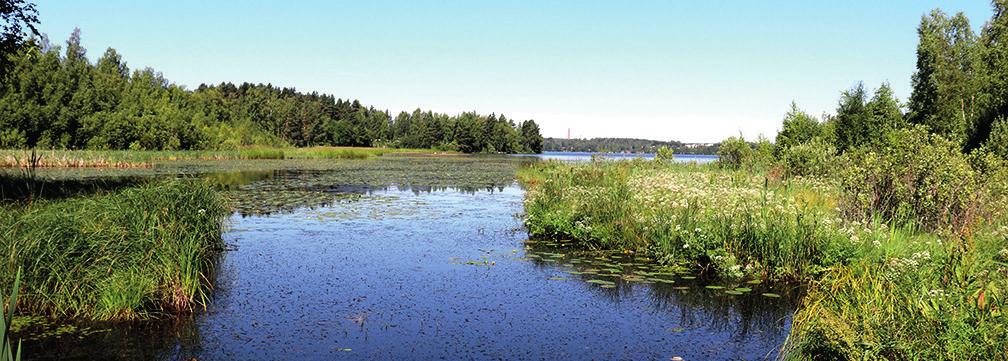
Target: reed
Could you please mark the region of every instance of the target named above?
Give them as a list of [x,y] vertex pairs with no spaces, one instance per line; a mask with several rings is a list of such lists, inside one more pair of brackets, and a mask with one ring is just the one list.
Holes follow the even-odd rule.
[[434,150],[352,147],[340,147],[318,146],[303,148],[250,147],[233,150],[162,151],[102,150],[0,150],[0,168],[27,167],[32,159],[36,159],[35,163],[36,167],[53,168],[149,168],[160,162],[191,160],[248,160],[271,159],[363,159],[382,156],[388,154],[433,154]]
[[147,318],[158,314],[188,312],[207,304],[215,261],[224,246],[221,238],[222,222],[228,211],[224,201],[210,186],[197,181],[171,181],[166,183],[128,188],[119,192],[58,200],[39,200],[26,205],[8,205],[0,210],[0,242],[7,250],[7,256],[0,265],[0,281],[12,282],[16,270],[23,269],[21,307],[26,312],[61,317],[101,320],[130,320]]

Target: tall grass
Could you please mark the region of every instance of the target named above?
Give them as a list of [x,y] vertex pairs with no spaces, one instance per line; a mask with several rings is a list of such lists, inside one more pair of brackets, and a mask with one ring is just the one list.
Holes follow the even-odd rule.
[[26,206],[10,206],[0,209],[0,244],[7,249],[7,257],[0,264],[0,281],[11,282],[17,269],[23,269],[22,309],[27,312],[63,317],[103,320],[121,320],[142,319],[158,313],[187,312],[206,304],[216,257],[223,248],[221,236],[222,221],[228,211],[223,200],[209,186],[199,182],[173,181],[167,183],[130,188],[116,193],[51,201],[37,201]]
[[10,336],[11,326],[18,302],[18,294],[20,286],[20,279],[21,273],[19,269],[16,275],[9,298],[0,300],[5,302],[0,302],[0,304],[4,304],[6,310],[0,310],[0,338],[0,361],[20,361],[21,357],[21,344],[19,340],[17,349],[12,347]]
[[[916,213],[896,215],[868,202],[853,213],[849,199],[858,191],[848,179],[781,179],[749,171],[732,171],[709,166],[689,166],[636,161],[579,164],[541,163],[520,169],[519,178],[526,188],[525,221],[532,236],[578,240],[586,247],[644,252],[661,262],[688,265],[726,277],[758,276],[806,283],[808,291],[793,319],[792,329],[781,356],[786,359],[1000,359],[1008,354],[1008,317],[1004,314],[1008,299],[1008,224],[1004,217],[1008,188],[1008,168],[991,164],[975,174],[986,182],[978,183],[962,208],[976,211],[973,219],[947,227],[927,215],[930,210],[915,209]],[[919,205],[935,188],[925,188],[926,192],[904,197],[904,202]],[[946,184],[925,177],[922,184]]]
[[526,222],[532,236],[570,238],[596,247],[644,252],[663,262],[689,265],[725,276],[738,277],[749,274],[778,279],[806,278],[832,265],[845,262],[861,244],[849,242],[845,231],[830,213],[829,206],[834,203],[824,185],[809,181],[795,180],[771,183],[764,178],[746,172],[717,169],[711,166],[675,165],[639,161],[635,162],[597,162],[579,165],[544,163],[522,169],[519,177],[526,186]]
[[[433,153],[433,150],[319,146],[304,148],[250,147],[233,150],[179,151],[91,150],[47,150],[37,151],[39,159],[37,166],[42,167],[87,168],[141,168],[152,167],[156,162],[187,160],[245,160],[268,159],[365,159],[395,153]],[[25,167],[33,151],[25,150],[0,150],[0,167]]]

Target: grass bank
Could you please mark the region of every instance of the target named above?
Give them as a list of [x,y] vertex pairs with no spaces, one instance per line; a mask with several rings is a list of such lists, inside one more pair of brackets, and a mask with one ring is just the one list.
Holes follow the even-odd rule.
[[[525,221],[532,237],[575,240],[586,248],[620,250],[646,255],[660,263],[686,266],[727,278],[752,277],[806,283],[809,291],[794,317],[791,334],[782,352],[785,359],[996,359],[1008,353],[1008,320],[1003,313],[1008,282],[1008,228],[995,217],[982,218],[967,229],[933,229],[908,219],[896,219],[850,211],[849,185],[833,178],[783,178],[773,172],[723,169],[715,165],[689,165],[642,161],[569,164],[546,162],[521,168],[518,178],[526,188]],[[850,214],[867,214],[865,218],[851,218]],[[990,177],[975,177],[994,183]]]
[[130,320],[147,318],[158,314],[188,312],[206,304],[216,257],[223,250],[222,221],[228,211],[225,202],[212,188],[200,182],[174,181],[160,184],[135,187],[112,193],[4,206],[0,210],[0,242],[7,250],[5,259],[0,264],[0,282],[11,285],[18,267],[23,270],[20,312],[70,318],[102,320]]
[[[525,205],[527,226],[533,236],[580,240],[587,248],[622,249],[645,254],[663,263],[686,266],[728,277],[752,276],[770,279],[807,279],[834,265],[844,263],[863,251],[864,244],[889,234],[888,230],[865,228],[845,228],[833,211],[837,198],[830,184],[811,180],[772,181],[753,173],[723,170],[710,165],[687,165],[642,161],[625,162],[596,162],[580,164],[543,163],[523,168],[518,176],[527,189]],[[854,232],[864,241],[851,242],[849,237]]]
[[[35,151],[39,157],[38,167],[87,168],[143,168],[150,167],[159,162],[193,160],[240,160],[281,159],[365,159],[394,153],[399,154],[433,154],[433,150],[353,147],[320,147],[301,148],[251,147],[234,150],[210,151],[144,151],[122,150],[41,150]],[[30,164],[32,150],[0,150],[0,167],[25,167]]]

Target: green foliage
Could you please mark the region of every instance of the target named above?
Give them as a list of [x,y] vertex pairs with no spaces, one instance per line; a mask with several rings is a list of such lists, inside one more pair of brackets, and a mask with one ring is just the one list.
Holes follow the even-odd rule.
[[925,126],[932,132],[960,144],[965,144],[969,136],[969,131],[980,114],[981,62],[980,53],[981,49],[966,17],[962,12],[950,18],[942,10],[935,9],[929,15],[922,17],[918,30],[919,42],[917,49],[917,70],[912,77],[913,89],[909,105],[910,111],[909,118],[912,123]]
[[452,116],[417,110],[411,114],[403,113],[393,120],[387,111],[365,106],[354,100],[337,99],[331,95],[299,92],[295,89],[248,83],[240,84],[201,85],[192,92],[168,81],[159,73],[149,68],[130,72],[122,58],[114,49],[109,48],[95,64],[91,64],[81,43],[79,30],[75,30],[67,42],[65,55],[60,56],[58,48],[44,49],[31,41],[11,55],[11,70],[0,82],[0,148],[16,148],[130,150],[233,150],[251,146],[329,146],[430,148],[455,149],[469,153],[540,153],[543,142],[538,125],[532,120],[517,123],[503,116],[468,113]]
[[21,345],[19,340],[17,349],[12,347],[10,336],[11,327],[18,302],[18,296],[20,288],[21,270],[18,270],[15,277],[11,293],[8,299],[4,300],[5,302],[0,302],[0,304],[4,304],[6,311],[0,317],[0,361],[20,361],[21,357]]
[[792,102],[791,108],[785,116],[781,130],[776,137],[776,146],[779,151],[783,151],[793,146],[808,142],[817,137],[822,137],[822,128],[817,119],[798,108],[796,103]]
[[643,139],[623,138],[603,138],[581,139],[545,138],[543,146],[544,150],[551,151],[586,152],[623,152],[646,153],[656,153],[661,147],[666,147],[678,154],[717,154],[717,144],[688,144],[677,141],[659,141]]
[[718,152],[719,159],[718,164],[727,169],[740,169],[749,164],[751,164],[754,154],[752,147],[741,137],[730,137],[721,142]]
[[777,153],[777,149],[776,145],[765,138],[761,136],[754,146],[753,155],[752,159],[748,162],[747,166],[751,169],[767,169],[775,162],[775,153]]
[[35,4],[25,0],[0,0],[0,17],[3,21],[3,25],[0,28],[0,74],[6,74],[9,67],[11,65],[8,56],[17,52],[25,45],[25,40],[29,34],[37,36],[41,35],[37,29],[38,21],[38,12]]
[[879,216],[888,222],[914,224],[928,230],[942,229],[960,233],[968,230],[978,222],[977,217],[983,207],[978,189],[979,178],[969,163],[968,157],[960,152],[959,144],[927,132],[924,128],[919,127],[891,133],[884,148],[876,152],[862,149],[848,153],[839,175],[843,196],[842,209],[848,218],[868,220]]
[[891,88],[886,83],[879,87],[869,101],[862,83],[842,94],[836,117],[835,132],[837,149],[843,151],[858,147],[876,147],[883,142],[888,132],[903,127],[903,119],[898,100],[894,98]]
[[18,269],[24,269],[23,310],[61,317],[106,320],[142,319],[161,312],[186,312],[205,305],[209,296],[208,280],[223,246],[221,237],[222,221],[228,211],[223,201],[209,185],[196,182],[175,181],[162,184],[128,189],[117,193],[34,203],[22,208],[10,206],[0,209],[0,244],[10,251],[0,269],[0,280],[11,283]]
[[961,248],[956,244],[941,244],[936,241],[911,241],[919,250],[887,257],[883,262],[863,262],[847,267],[839,267],[811,287],[792,323],[792,331],[784,351],[786,359],[825,359],[848,360],[883,359],[949,359],[980,360],[1001,359],[1008,349],[1008,325],[1001,313],[1006,305],[1004,291],[1008,285],[1003,270],[1008,249],[1003,248],[1003,241],[994,241],[986,236],[977,240],[977,248]]
[[774,161],[775,145],[768,140],[761,137],[759,141],[753,145],[745,141],[744,137],[730,137],[720,143],[718,153],[719,158],[718,163],[722,167],[735,170],[742,169],[756,170],[768,168]]
[[674,162],[675,158],[675,152],[670,148],[664,146],[659,148],[655,156],[655,160],[661,162]]
[[832,209],[828,191],[814,181],[800,180],[765,188],[764,177],[747,172],[722,171],[714,167],[683,165],[658,165],[653,162],[601,162],[585,164],[540,163],[520,170],[519,178],[526,187],[525,222],[532,236],[578,240],[587,247],[634,251],[670,264],[694,267],[730,277],[747,274],[773,278],[803,278],[812,276],[823,268],[846,260],[854,250],[834,223],[823,222],[822,217]]
[[1008,117],[1002,117],[993,123],[988,140],[985,143],[985,148],[1003,158],[1008,159]]
[[820,138],[815,138],[806,142],[788,147],[782,151],[780,159],[788,175],[793,176],[811,177],[828,178],[837,166],[836,147]]

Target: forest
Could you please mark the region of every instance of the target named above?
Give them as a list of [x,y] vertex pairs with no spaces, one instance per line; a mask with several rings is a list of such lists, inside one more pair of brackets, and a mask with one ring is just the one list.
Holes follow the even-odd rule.
[[919,127],[956,144],[965,152],[983,149],[1008,158],[1008,42],[1007,3],[996,0],[993,4],[994,14],[977,35],[964,12],[950,15],[937,8],[921,18],[918,32],[916,70],[911,79],[912,92],[907,103],[896,98],[889,84],[882,84],[872,92],[859,83],[841,94],[835,115],[826,114],[819,118],[802,111],[794,103],[784,119],[783,126],[776,138],[776,150],[779,154],[794,146],[811,143],[830,145],[837,153],[859,148],[879,148],[894,130]]
[[343,146],[417,148],[474,153],[540,153],[543,147],[538,124],[532,120],[519,121],[495,114],[485,115],[469,112],[453,115],[417,110],[392,116],[389,111],[361,104],[358,100],[342,99],[326,94],[300,92],[296,89],[265,84],[241,83],[202,84],[192,91],[165,79],[162,74],[150,68],[130,70],[122,55],[110,47],[93,63],[87,58],[87,51],[81,44],[81,31],[75,28],[63,48],[53,45],[43,36],[30,36],[16,46],[4,47],[3,75],[0,79],[0,148],[151,150],[230,150],[253,145],[278,146]]
[[717,144],[690,144],[677,141],[663,141],[629,138],[606,138],[574,139],[554,138],[550,137],[544,140],[543,150],[548,151],[589,152],[615,152],[620,153],[624,152],[637,153],[655,153],[664,146],[677,154],[716,154],[718,149]]

